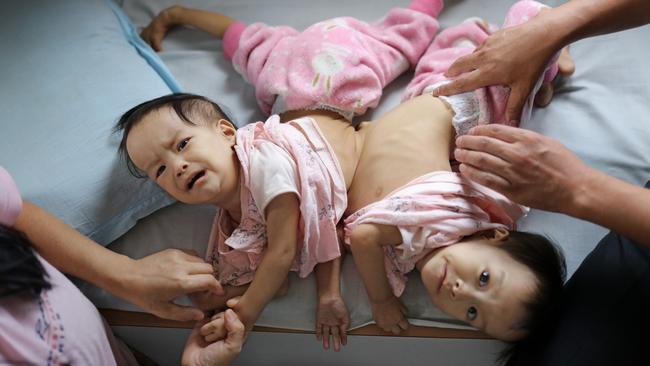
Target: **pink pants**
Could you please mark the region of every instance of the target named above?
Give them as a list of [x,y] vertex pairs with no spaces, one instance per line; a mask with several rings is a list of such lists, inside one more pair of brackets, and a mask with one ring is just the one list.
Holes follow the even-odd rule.
[[[438,35],[417,64],[414,78],[408,86],[405,92],[404,99],[409,99],[427,92],[436,86],[448,81],[444,74],[457,59],[470,53],[490,35],[495,27],[491,26],[485,27],[479,19],[469,19],[459,25],[446,29]],[[513,124],[505,119],[505,110],[509,94],[509,88],[502,86],[492,86],[479,89],[471,93],[466,93],[456,96],[442,98],[449,102],[456,113],[453,125],[460,136],[476,125],[492,123]],[[504,21],[504,28],[511,27],[521,24],[536,16],[545,5],[531,0],[524,0],[516,3],[511,7]],[[538,82],[524,108],[520,121],[524,121],[530,118],[533,98],[543,81],[551,81],[557,73],[557,54],[551,61],[543,77]]]
[[272,27],[259,23],[247,26],[242,23],[235,23],[229,27],[224,37],[224,53],[227,58],[231,58],[235,68],[246,80],[255,86],[257,101],[263,112],[268,114],[303,109],[327,109],[335,111],[349,119],[356,115],[365,113],[368,108],[376,107],[384,87],[398,76],[416,64],[438,30],[438,23],[435,18],[443,7],[442,0],[414,0],[408,9],[394,8],[380,21],[370,24],[348,17],[335,18],[314,24],[301,33],[292,28],[284,26]]

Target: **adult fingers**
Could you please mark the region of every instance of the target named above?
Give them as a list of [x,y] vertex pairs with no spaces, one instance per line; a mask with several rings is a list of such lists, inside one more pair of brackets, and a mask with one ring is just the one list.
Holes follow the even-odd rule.
[[506,117],[507,121],[520,121],[523,108],[525,103],[528,96],[531,92],[533,86],[526,84],[519,83],[512,85],[506,108]]
[[316,329],[315,334],[318,341],[321,341],[322,337],[322,335],[323,327],[321,323],[317,322],[316,327]]
[[470,140],[474,139],[476,137],[489,137],[498,140],[510,143],[518,142],[526,140],[532,135],[537,134],[531,131],[516,127],[500,124],[490,124],[486,125],[482,125],[471,128],[467,135],[458,137],[456,141],[456,145],[463,148],[463,144]]
[[230,308],[234,308],[238,304],[241,299],[241,296],[237,296],[227,300],[226,305]]
[[502,193],[510,188],[510,182],[504,178],[498,175],[478,169],[470,165],[466,164],[460,164],[459,169],[460,173],[465,177],[487,187]]
[[185,279],[181,284],[182,290],[186,293],[193,293],[201,291],[209,291],[216,295],[222,295],[225,293],[223,287],[215,277],[211,274],[194,274]]
[[491,154],[480,151],[461,149],[456,148],[454,152],[455,159],[461,163],[477,167],[481,167],[481,169],[491,171],[503,171],[507,168],[508,164],[506,161],[499,157]]
[[445,77],[454,77],[467,72],[477,69],[478,61],[478,54],[476,51],[472,53],[461,57],[456,60],[448,69],[445,73]]
[[453,95],[465,92],[472,91],[479,88],[483,86],[481,78],[478,70],[476,70],[462,75],[448,83],[439,86],[434,89],[432,93],[434,96],[449,95]]
[[213,267],[211,264],[202,261],[198,262],[192,261],[187,261],[190,262],[186,264],[188,274],[208,274],[213,275],[214,272]]
[[193,307],[187,306],[178,305],[170,302],[170,303],[164,305],[162,308],[155,312],[157,315],[163,318],[179,321],[183,321],[200,320],[204,318],[204,313],[200,310]]
[[571,76],[575,71],[575,64],[571,55],[569,51],[569,46],[565,46],[561,51],[558,61],[558,67],[560,75],[565,76]]

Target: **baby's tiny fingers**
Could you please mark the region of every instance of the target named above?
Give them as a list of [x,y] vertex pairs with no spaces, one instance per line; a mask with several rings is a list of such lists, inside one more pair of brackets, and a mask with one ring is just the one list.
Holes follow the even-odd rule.
[[220,337],[218,333],[211,333],[205,336],[204,335],[204,339],[207,343],[211,343],[223,338],[224,337]]
[[403,319],[398,322],[398,326],[403,330],[404,330],[408,329],[408,325],[409,325],[408,321],[405,319]]

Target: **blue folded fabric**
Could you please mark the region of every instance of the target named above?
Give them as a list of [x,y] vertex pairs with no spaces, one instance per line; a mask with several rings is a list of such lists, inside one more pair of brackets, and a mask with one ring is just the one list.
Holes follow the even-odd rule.
[[24,198],[50,211],[72,226],[100,243],[107,244],[122,235],[140,219],[175,201],[149,181],[132,177],[116,152],[121,137],[111,131],[120,115],[138,103],[182,89],[154,51],[139,38],[129,20],[114,2],[103,0],[61,0],[53,1],[17,0],[3,2],[3,20],[0,24],[0,78],[2,85],[0,92],[0,162],[14,178]]

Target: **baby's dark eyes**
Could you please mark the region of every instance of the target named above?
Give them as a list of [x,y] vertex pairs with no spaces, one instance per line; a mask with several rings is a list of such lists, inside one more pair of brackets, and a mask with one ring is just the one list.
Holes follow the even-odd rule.
[[178,143],[177,147],[177,151],[181,151],[185,148],[188,143],[190,139],[191,138],[185,138]]
[[165,169],[165,167],[166,166],[162,165],[157,169],[155,177],[156,176],[157,179],[164,171]]
[[467,319],[470,321],[472,321],[476,319],[477,315],[477,310],[474,306],[470,306],[467,311]]
[[486,286],[487,285],[489,281],[490,275],[488,271],[484,271],[480,274],[479,279],[479,286],[482,287]]

